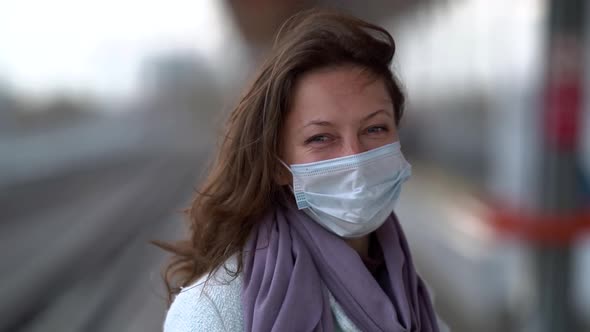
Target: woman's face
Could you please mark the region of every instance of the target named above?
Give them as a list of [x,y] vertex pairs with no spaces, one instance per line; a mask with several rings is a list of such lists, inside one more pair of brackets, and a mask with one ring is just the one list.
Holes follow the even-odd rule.
[[395,125],[393,105],[390,97],[382,80],[371,77],[360,68],[350,66],[313,71],[302,76],[295,85],[291,108],[287,115],[282,136],[281,156],[286,164],[296,164],[313,162],[356,154],[370,150],[398,140],[397,129]]

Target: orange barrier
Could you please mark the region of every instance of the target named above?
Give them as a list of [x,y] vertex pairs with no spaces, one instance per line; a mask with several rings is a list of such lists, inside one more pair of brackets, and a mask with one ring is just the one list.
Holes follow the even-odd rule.
[[568,245],[581,236],[590,233],[590,207],[580,212],[567,215],[536,214],[515,209],[499,208],[493,208],[488,211],[490,215],[485,218],[491,225],[496,230],[500,233],[514,235],[527,241],[540,244],[558,246]]

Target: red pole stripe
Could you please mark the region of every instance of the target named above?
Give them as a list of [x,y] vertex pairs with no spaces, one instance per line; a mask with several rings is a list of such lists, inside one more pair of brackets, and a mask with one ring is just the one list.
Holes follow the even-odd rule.
[[570,244],[582,235],[590,233],[590,208],[577,213],[566,215],[557,215],[537,214],[504,208],[495,208],[488,211],[489,215],[485,218],[495,230],[502,234],[514,235],[529,242],[537,243],[541,244],[562,246]]

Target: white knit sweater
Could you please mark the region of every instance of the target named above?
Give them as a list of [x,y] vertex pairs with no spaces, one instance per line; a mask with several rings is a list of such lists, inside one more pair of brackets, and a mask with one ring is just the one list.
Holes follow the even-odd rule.
[[[241,299],[242,281],[242,276],[233,277],[226,271],[236,271],[237,263],[235,255],[205,283],[206,277],[203,277],[190,286],[182,289],[173,302],[167,313],[164,325],[164,332],[194,332],[198,331],[217,332],[227,331],[231,332],[244,331],[243,322],[243,315]],[[360,331],[346,315],[331,293],[328,292],[334,323],[335,331],[342,331],[353,332]],[[451,331],[444,322],[438,319],[439,331],[444,332]]]
[[[190,286],[182,289],[173,302],[167,313],[164,325],[164,332],[188,332],[205,331],[209,332],[234,331],[244,331],[241,297],[242,281],[242,276],[232,277],[226,271],[235,271],[237,264],[235,256],[225,263],[225,268],[220,268],[206,284],[205,281],[206,277],[203,277]],[[360,331],[346,315],[341,307],[335,300],[333,296],[329,294],[336,331]]]

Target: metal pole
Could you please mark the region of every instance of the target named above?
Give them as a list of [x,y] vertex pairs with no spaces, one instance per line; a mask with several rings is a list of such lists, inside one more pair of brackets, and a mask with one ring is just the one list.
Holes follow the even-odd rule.
[[[579,132],[578,125],[583,106],[584,27],[586,10],[586,0],[549,0],[548,4],[547,55],[547,70],[545,78],[544,100],[542,112],[542,132],[543,142],[541,165],[538,181],[539,185],[539,202],[543,213],[558,215],[566,215],[577,210],[581,205],[579,191],[580,181],[577,177],[576,169],[579,158],[577,149]],[[536,245],[534,249],[534,268],[537,293],[537,308],[532,330],[542,332],[578,331],[578,326],[572,310],[572,265],[573,261],[571,244],[561,246]]]

